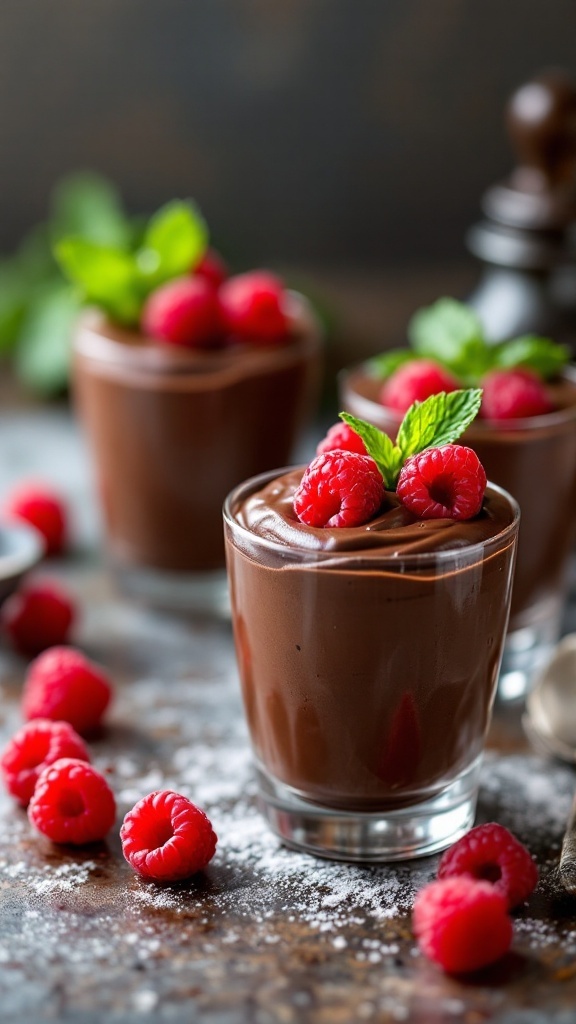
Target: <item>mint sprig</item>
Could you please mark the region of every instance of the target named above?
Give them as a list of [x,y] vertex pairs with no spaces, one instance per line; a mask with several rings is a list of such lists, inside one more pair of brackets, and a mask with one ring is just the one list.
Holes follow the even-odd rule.
[[482,396],[482,389],[470,388],[447,393],[443,392],[431,396],[423,402],[416,402],[409,408],[400,425],[396,442],[392,442],[389,436],[374,426],[345,412],[340,413],[340,418],[361,437],[368,453],[375,461],[382,475],[386,489],[394,490],[402,467],[408,458],[428,448],[451,443],[457,440],[475,418],[480,408]]
[[369,371],[381,379],[387,379],[402,363],[419,358],[429,358],[446,367],[464,386],[477,386],[489,370],[524,368],[531,370],[544,379],[556,377],[569,360],[570,353],[567,347],[542,336],[527,335],[497,344],[489,344],[480,320],[474,310],[457,300],[444,297],[427,307],[417,311],[409,322],[408,332],[411,348],[390,351],[372,358],[368,364]]

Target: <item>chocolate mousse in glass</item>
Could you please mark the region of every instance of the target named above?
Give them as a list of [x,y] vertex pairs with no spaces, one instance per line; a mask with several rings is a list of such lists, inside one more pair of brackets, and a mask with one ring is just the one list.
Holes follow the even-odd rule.
[[97,309],[88,309],[80,319],[74,340],[73,379],[76,404],[93,454],[104,522],[107,555],[121,587],[131,594],[163,606],[210,612],[227,611],[227,595],[221,505],[231,488],[249,475],[263,471],[289,459],[301,428],[314,405],[320,381],[321,345],[319,325],[306,299],[298,293],[286,292],[287,333],[280,343],[264,347],[245,343],[206,349],[160,343],[139,331],[121,328]]
[[390,491],[378,516],[356,528],[314,528],[299,521],[292,504],[303,468],[264,474],[237,487],[226,500],[224,516],[234,632],[244,701],[257,772],[261,806],[270,825],[287,844],[333,859],[386,861],[424,855],[446,847],[469,828],[474,818],[480,763],[496,685],[508,616],[518,519],[518,506],[504,491],[489,484],[480,513],[469,521],[419,519]]
[[[560,635],[562,616],[568,588],[568,574],[576,527],[576,371],[567,366],[560,377],[546,384],[553,411],[524,419],[489,420],[477,418],[461,439],[478,453],[489,479],[510,492],[519,503],[522,515],[508,635],[503,658],[498,695],[504,699],[517,699],[524,696],[539,668],[547,659]],[[379,403],[383,382],[373,371],[371,361],[341,373],[340,396],[343,408],[356,416],[369,421],[394,438],[397,433],[400,415]]]

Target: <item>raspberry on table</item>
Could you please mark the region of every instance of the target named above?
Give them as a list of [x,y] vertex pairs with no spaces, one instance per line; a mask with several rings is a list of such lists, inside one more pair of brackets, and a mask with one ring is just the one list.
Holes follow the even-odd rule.
[[19,729],[9,741],[0,759],[0,766],[8,792],[24,806],[28,806],[40,774],[45,768],[61,758],[73,758],[89,762],[90,755],[83,741],[68,722],[43,719],[35,719]]
[[397,486],[397,494],[405,506],[416,515],[426,519],[437,518],[451,518],[455,520],[467,520],[478,514],[481,508],[487,482],[485,471],[474,450],[460,445],[448,444],[437,448],[429,448],[409,458],[401,470]]
[[451,392],[460,388],[460,384],[456,378],[440,365],[429,359],[416,359],[403,364],[395,370],[385,382],[380,392],[379,401],[384,406],[403,416],[415,401],[423,401],[432,395],[442,392]]
[[489,881],[506,898],[508,906],[512,908],[526,900],[536,887],[538,880],[538,869],[527,848],[505,827],[496,823],[489,823],[475,827],[443,854],[439,865],[438,878],[446,878],[464,875],[477,879]]
[[6,516],[21,519],[36,528],[43,538],[47,555],[57,555],[65,548],[67,532],[67,515],[65,506],[60,496],[47,485],[38,482],[26,482],[18,485],[8,494],[3,504],[2,511]]
[[368,454],[364,443],[362,439],[347,423],[339,422],[330,427],[324,439],[319,442],[316,451],[317,455],[337,449],[354,452],[358,454],[364,455]]
[[341,450],[334,450],[316,456],[305,472],[294,496],[294,511],[301,521],[312,527],[355,527],[367,522],[378,512],[385,498],[383,480],[375,461],[368,456]]
[[142,310],[141,325],[143,332],[156,340],[186,347],[208,347],[217,340],[219,329],[219,317],[217,293],[213,285],[203,276],[195,275],[174,279],[160,286],[149,295]]
[[504,419],[527,418],[548,413],[553,409],[544,382],[534,373],[526,369],[516,369],[514,370],[494,370],[488,373],[482,381],[483,392],[481,414],[483,418],[497,420]]
[[144,877],[163,882],[179,881],[190,877],[205,868],[215,854],[217,837],[206,814],[185,797],[172,791],[154,791],[142,799],[126,814],[120,833],[124,856],[133,869]]
[[27,581],[5,601],[0,611],[0,621],[4,630],[10,638],[15,648],[24,655],[36,655],[50,646],[67,643],[76,615],[75,604],[67,592],[60,584],[50,580]]
[[28,818],[37,830],[54,842],[81,845],[102,840],[114,824],[116,813],[116,808],[114,796],[105,778],[88,763],[74,758],[62,758],[43,770],[38,780],[28,810]]
[[200,261],[193,269],[193,275],[197,275],[206,279],[217,290],[228,277],[228,269],[220,254],[215,249],[208,249],[205,253]]
[[110,681],[102,669],[91,661],[80,651],[74,648],[57,646],[49,649],[33,661],[29,667],[23,690],[22,711],[25,719],[45,718],[69,722],[77,732],[83,735],[93,732],[98,728],[112,695],[112,689]]
[[475,971],[496,961],[507,952],[511,944],[513,933],[512,923],[507,912],[507,900],[490,882],[474,880],[465,876],[457,876],[433,882],[423,888],[417,895],[413,910],[413,928],[422,952],[449,973],[463,973]]
[[229,278],[219,289],[219,301],[222,320],[225,330],[234,338],[256,345],[266,346],[285,340],[288,332],[288,321],[285,311],[285,291],[281,280],[271,272],[260,270],[246,273]]

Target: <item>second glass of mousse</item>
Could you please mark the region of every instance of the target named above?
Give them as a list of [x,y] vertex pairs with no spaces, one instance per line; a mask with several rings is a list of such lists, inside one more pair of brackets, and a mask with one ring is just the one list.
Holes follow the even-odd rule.
[[480,763],[496,686],[509,609],[518,519],[517,503],[497,487],[490,486],[473,451],[443,441],[454,433],[438,430],[427,437],[443,442],[417,453],[426,440],[412,422],[401,457],[373,433],[362,436],[377,460],[358,452],[359,437],[337,432],[309,468],[274,472],[249,481],[233,491],[225,504],[225,530],[235,639],[243,694],[264,814],[284,842],[324,856],[349,860],[392,860],[423,855],[446,847],[469,828],[474,819]]
[[[73,377],[76,404],[91,447],[104,522],[107,556],[122,587],[133,595],[159,605],[197,611],[227,611],[221,507],[227,492],[245,477],[287,461],[318,396],[321,367],[320,327],[305,297],[286,290],[276,277],[265,270],[229,277],[222,263],[212,252],[196,253],[192,268],[150,289],[145,300],[136,300],[139,324],[121,324],[107,305],[95,302],[81,317],[74,340]],[[175,216],[173,203],[149,225],[148,234],[160,249],[165,243],[157,221]],[[65,264],[73,278],[76,266],[70,257]],[[189,208],[192,224],[198,216]]]
[[[455,371],[423,354],[418,346],[422,328],[417,325],[409,332],[416,341],[415,351],[403,350],[410,360],[394,368],[399,352],[370,361],[341,374],[340,393],[344,409],[374,424],[395,438],[405,404],[443,387],[458,387],[458,380],[476,360],[476,375],[485,388],[482,413],[466,431],[465,442],[478,453],[490,480],[505,488],[518,500],[522,515],[508,636],[503,660],[499,692],[504,699],[521,698],[559,637],[568,584],[568,572],[576,528],[576,372],[566,364],[567,353],[562,347],[540,338],[517,339],[486,351],[491,368],[482,370],[482,350],[470,344],[466,355],[466,342],[453,343],[452,356],[456,361]],[[454,302],[453,306],[467,318],[469,311]],[[440,300],[427,314],[450,300]]]

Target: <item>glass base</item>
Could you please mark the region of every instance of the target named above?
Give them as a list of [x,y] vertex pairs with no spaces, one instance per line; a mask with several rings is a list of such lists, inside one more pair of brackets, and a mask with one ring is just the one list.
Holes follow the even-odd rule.
[[388,862],[426,856],[441,851],[463,836],[473,824],[476,806],[481,758],[479,758],[448,787],[435,797],[401,809],[367,813],[336,810],[301,798],[293,790],[274,779],[261,767],[257,768],[260,807],[270,826],[285,845],[328,859],[357,862]]
[[159,609],[215,617],[230,618],[229,591],[225,569],[198,573],[178,572],[168,572],[149,568],[128,566],[112,562],[111,569],[116,583],[120,591],[131,598]]
[[510,631],[506,637],[498,685],[498,699],[502,701],[523,700],[532,688],[536,677],[549,659],[559,639],[561,630],[562,610],[561,602],[554,600],[541,607],[539,616],[530,624]]

